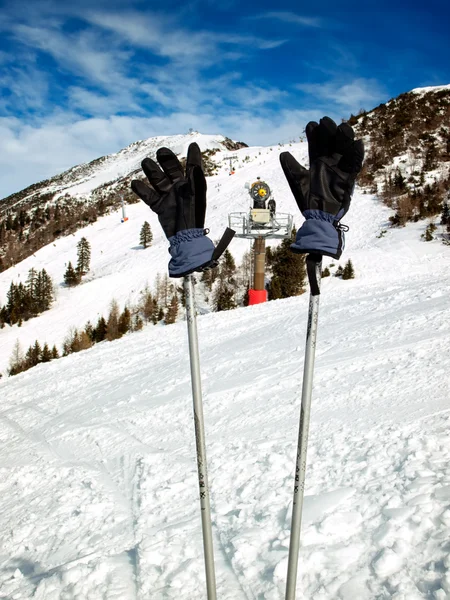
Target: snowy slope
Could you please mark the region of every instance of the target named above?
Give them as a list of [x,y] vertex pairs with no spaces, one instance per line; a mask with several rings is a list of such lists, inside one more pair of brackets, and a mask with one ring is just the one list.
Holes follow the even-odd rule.
[[[450,350],[448,246],[419,241],[426,223],[413,224],[378,237],[390,212],[373,197],[357,191],[345,221],[351,227],[342,263],[351,256],[357,279],[347,282],[334,278],[323,279],[299,581],[299,597],[323,600],[450,598],[450,425],[449,388]],[[193,599],[205,597],[186,330],[185,322],[168,327],[153,327],[0,381],[0,538],[0,599],[77,600]],[[300,297],[198,318],[219,596],[223,600],[282,600],[284,592],[308,297]],[[112,296],[124,303],[167,267],[167,244],[152,213],[142,204],[129,206],[130,221],[121,225],[118,212],[46,248],[0,276],[0,298],[4,299],[11,279],[24,278],[30,267],[45,268],[60,282],[66,263],[76,257],[76,242],[84,234],[92,244],[92,270],[86,282],[71,291],[61,287],[52,310],[22,325],[0,331],[0,359],[4,367],[17,336],[24,346],[36,340],[60,344],[70,325],[81,325],[105,310]],[[298,225],[301,220],[278,163],[279,148],[246,148],[232,153],[240,157],[236,175],[228,177],[225,159],[220,174],[209,179],[207,224],[214,239],[222,233],[228,212],[249,207],[244,182],[260,175],[273,187],[279,210],[294,213]],[[143,220],[150,220],[155,237],[154,245],[145,251],[137,247]],[[237,258],[248,246],[247,242],[234,240],[230,249]],[[287,147],[302,161],[307,157],[304,144]]]
[[423,94],[425,93],[432,92],[436,92],[444,90],[449,90],[450,88],[450,84],[446,84],[448,85],[435,86],[431,86],[418,88],[416,88],[410,91],[413,93]]
[[[57,284],[57,300],[48,312],[23,324],[20,328],[16,325],[0,330],[0,372],[6,373],[9,358],[17,338],[25,349],[36,340],[60,347],[70,327],[83,327],[89,319],[95,323],[99,315],[106,314],[113,296],[122,307],[127,302],[135,302],[148,281],[151,286],[157,273],[166,273],[169,256],[167,243],[156,216],[144,203],[127,206],[128,222],[121,224],[121,211],[99,218],[97,222],[69,236],[59,239],[38,251],[32,256],[0,274],[0,304],[6,303],[6,295],[12,281],[25,281],[29,270],[45,268]],[[213,157],[220,166],[218,174],[208,178],[208,203],[206,225],[211,231],[211,239],[219,239],[228,223],[228,212],[247,210],[250,204],[248,192],[244,187],[245,181],[254,181],[258,175],[265,179],[273,188],[279,211],[294,213],[299,222],[298,210],[279,165],[279,149],[253,147],[231,152],[223,150]],[[92,251],[91,270],[80,286],[68,290],[63,283],[63,277],[68,261],[76,262],[76,244],[84,235],[90,243]],[[201,143],[202,150],[219,142],[213,136],[197,135],[181,136],[182,144],[175,136],[159,140],[185,155],[188,143],[193,139]],[[154,236],[153,246],[145,250],[139,244],[139,232],[145,220],[150,223]],[[235,240],[231,249],[237,259],[249,248],[249,241]],[[285,146],[303,160],[307,157],[306,144],[299,143],[291,147]],[[229,177],[229,156],[236,156],[234,163],[236,174]],[[130,167],[121,157],[120,168],[129,173]],[[76,189],[82,190],[88,183],[85,177]],[[155,151],[155,138],[151,138],[152,142],[151,152]],[[139,154],[138,164],[147,153]],[[99,170],[97,178],[106,171]],[[138,160],[135,152],[133,160]]]
[[[352,207],[353,239],[351,250],[358,277],[349,283],[333,278],[323,281],[299,579],[299,597],[323,600],[450,598],[450,444],[449,380],[450,350],[448,248],[414,241],[418,233],[399,229],[380,239],[359,239],[356,222],[367,235],[382,213],[371,197],[359,196]],[[2,534],[0,597],[17,600],[99,599],[116,600],[205,598],[194,439],[185,322],[164,328],[148,327],[121,340],[100,345],[0,382],[1,486],[0,530]],[[223,600],[282,600],[284,592],[308,297],[304,296],[199,318],[199,326],[219,598]]]
[[141,161],[148,156],[154,157],[158,148],[165,146],[170,148],[176,153],[185,157],[189,144],[195,142],[199,144],[202,150],[226,150],[227,146],[226,139],[223,135],[207,135],[197,132],[168,136],[157,136],[135,142],[118,152],[74,167],[63,173],[43,182],[38,183],[19,194],[21,203],[26,202],[34,196],[55,194],[55,199],[67,193],[74,198],[87,198],[97,188],[102,185],[115,182],[140,169]]

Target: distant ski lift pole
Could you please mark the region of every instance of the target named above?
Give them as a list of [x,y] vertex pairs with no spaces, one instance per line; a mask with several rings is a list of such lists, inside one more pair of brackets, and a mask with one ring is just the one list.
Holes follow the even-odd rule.
[[121,195],[122,217],[121,222],[123,223],[127,221],[128,221],[128,217],[126,215],[126,211],[125,206],[124,197],[125,196]]
[[229,175],[234,175],[235,173],[235,171],[233,167],[233,160],[237,160],[238,157],[234,155],[229,157],[230,164],[229,169]]
[[267,292],[265,288],[265,238],[278,239],[284,239],[290,237],[293,225],[293,218],[291,214],[281,213],[276,213],[276,204],[269,186],[258,177],[255,182],[245,184],[254,203],[249,212],[238,212],[229,214],[229,227],[237,232],[235,237],[254,240],[253,280],[252,287],[249,291],[249,305],[262,303],[267,301]]

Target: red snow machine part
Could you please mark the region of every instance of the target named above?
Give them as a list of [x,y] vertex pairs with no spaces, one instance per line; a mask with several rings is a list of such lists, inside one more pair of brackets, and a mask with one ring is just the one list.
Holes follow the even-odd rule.
[[261,303],[265,303],[267,300],[267,291],[265,290],[259,290],[249,289],[248,294],[249,301],[249,305],[253,305]]

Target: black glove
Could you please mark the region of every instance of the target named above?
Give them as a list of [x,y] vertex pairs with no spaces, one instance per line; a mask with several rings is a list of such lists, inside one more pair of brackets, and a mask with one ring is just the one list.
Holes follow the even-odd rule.
[[174,277],[182,277],[194,271],[200,271],[216,265],[217,261],[232,239],[234,232],[227,230],[216,248],[211,240],[205,235],[209,232],[204,229],[207,184],[202,168],[202,159],[199,147],[196,143],[191,143],[188,150],[185,174],[177,156],[169,148],[161,148],[156,152],[159,165],[149,157],[142,161],[142,168],[151,186],[150,187],[140,180],[132,180],[131,189],[156,213],[164,232],[170,243],[169,251],[172,257],[169,263],[169,276]]
[[310,169],[308,170],[299,164],[289,152],[285,152],[280,155],[280,162],[293,194],[302,213],[306,220],[298,231],[295,243],[290,246],[293,251],[299,253],[311,253],[330,256],[337,259],[341,256],[344,245],[343,227],[339,222],[349,209],[356,178],[362,167],[364,156],[364,148],[362,140],[354,140],[354,131],[346,122],[337,127],[334,121],[328,117],[320,119],[320,124],[313,122],[308,123],[306,130],[309,148]]

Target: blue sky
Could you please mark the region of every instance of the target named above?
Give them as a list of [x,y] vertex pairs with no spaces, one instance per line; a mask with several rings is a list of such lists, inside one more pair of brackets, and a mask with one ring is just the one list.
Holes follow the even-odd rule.
[[221,133],[251,144],[271,144],[301,135],[307,122],[327,114],[340,121],[363,108],[368,110],[403,92],[421,86],[450,84],[450,10],[446,1],[384,0],[360,2],[323,0],[318,3],[289,0],[249,2],[234,0],[151,1],[55,0],[0,2],[0,91],[0,198],[74,165],[117,150],[138,139],[187,131],[190,127],[205,133]]

